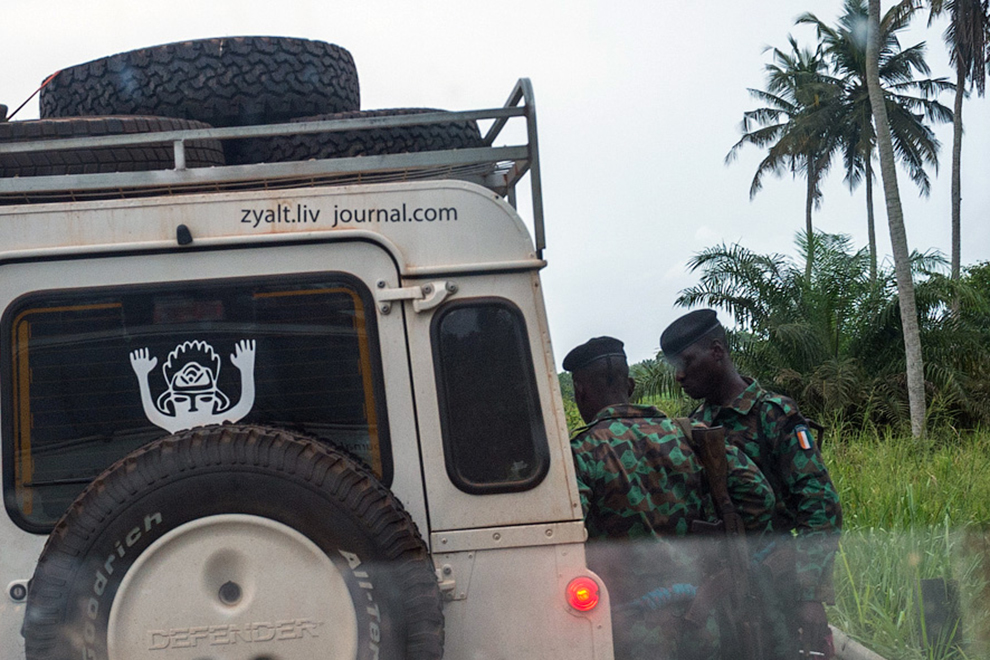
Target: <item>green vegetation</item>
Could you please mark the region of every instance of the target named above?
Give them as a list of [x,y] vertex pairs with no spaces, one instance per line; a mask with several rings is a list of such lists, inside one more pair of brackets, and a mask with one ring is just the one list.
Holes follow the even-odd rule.
[[[829,610],[830,622],[890,660],[919,660],[929,658],[983,658],[990,653],[990,509],[990,431],[947,437],[914,442],[910,438],[866,433],[827,442],[822,449],[843,505],[845,520],[843,538],[835,569],[836,605]],[[959,589],[962,617],[962,648],[926,648],[922,641],[923,618],[919,613],[920,580],[932,578],[952,579]]]
[[561,391],[563,399],[565,416],[569,432],[572,434],[578,429],[582,427],[584,423],[580,416],[577,406],[574,400],[573,380],[570,373],[566,372],[560,372],[558,376]]
[[[936,398],[929,390],[935,373],[944,371],[945,361],[933,368],[927,363],[933,349],[925,341],[925,308],[916,291],[917,260],[909,251],[897,180],[899,163],[926,196],[932,187],[927,168],[937,168],[940,145],[929,124],[953,122],[951,249],[950,281],[957,284],[962,278],[960,263],[960,159],[963,101],[968,87],[983,95],[987,68],[990,63],[990,7],[986,0],[932,0],[926,3],[907,0],[895,3],[881,16],[879,0],[846,0],[835,27],[806,12],[796,22],[816,27],[817,41],[813,48],[801,48],[793,37],[788,37],[790,50],[772,49],[773,62],[766,65],[766,88],[749,90],[763,106],[743,113],[742,135],[725,159],[730,162],[744,144],[767,149],[750,186],[751,197],[761,189],[764,175],[789,173],[806,179],[805,229],[802,237],[805,285],[811,283],[820,245],[812,224],[812,210],[821,203],[821,184],[837,154],[841,154],[850,191],[865,181],[870,284],[883,275],[878,264],[873,203],[874,155],[879,159],[894,265],[888,276],[896,286],[899,343],[904,355],[902,385],[907,411],[913,437],[923,437],[930,426],[931,404],[939,415],[945,410],[940,397],[948,390],[940,385]],[[956,70],[956,82],[930,78],[923,42],[903,49],[898,38],[926,4],[932,17],[947,13],[950,20],[945,36],[949,57]],[[821,373],[839,391],[849,365],[838,360],[841,351],[835,350],[836,361]],[[968,395],[958,396],[964,387],[951,387],[953,400],[948,407],[967,409],[974,400]],[[956,92],[952,111],[936,99],[942,92]],[[889,380],[877,384],[883,399],[892,403]],[[731,299],[736,292],[726,287],[713,293]],[[949,297],[948,304],[954,314],[959,308],[959,297]],[[860,296],[859,303],[870,304],[869,296]],[[958,370],[948,378],[958,382]],[[733,309],[730,301],[722,308]]]
[[[682,291],[677,303],[685,307],[709,306],[731,313],[737,328],[730,333],[730,342],[739,371],[757,378],[764,386],[795,398],[806,415],[841,430],[904,430],[908,421],[908,399],[898,297],[892,269],[883,265],[873,278],[866,249],[854,250],[848,237],[818,233],[810,275],[794,260],[779,254],[760,254],[737,245],[711,247],[692,258],[690,268],[701,272],[699,284]],[[947,277],[945,259],[935,252],[912,257],[923,349],[929,428],[965,429],[990,424],[990,274],[990,264],[973,265],[959,282]],[[645,396],[680,396],[671,370],[661,356],[633,367]],[[809,252],[801,232],[797,241],[802,258]],[[958,311],[951,309],[958,299]]]
[[[729,337],[739,370],[796,399],[804,412],[827,425],[823,452],[844,507],[844,533],[835,568],[836,602],[829,619],[843,631],[890,660],[990,658],[990,377],[990,262],[971,266],[957,282],[944,273],[945,261],[939,254],[913,255],[925,359],[929,437],[920,439],[908,436],[906,391],[897,295],[890,266],[882,266],[872,278],[868,251],[852,249],[848,238],[818,233],[810,278],[798,262],[781,255],[760,255],[736,245],[711,248],[694,257],[693,267],[702,272],[699,284],[682,292],[681,305],[707,304],[730,312],[738,324]],[[932,625],[922,614],[921,583],[938,578],[958,586],[962,613],[960,645],[923,642]],[[684,397],[662,355],[630,367],[637,382],[635,397],[673,416],[688,414],[696,403]],[[569,401],[569,424],[581,425],[573,401]],[[569,376],[563,374],[562,389],[571,394]],[[806,249],[800,232],[797,246]]]

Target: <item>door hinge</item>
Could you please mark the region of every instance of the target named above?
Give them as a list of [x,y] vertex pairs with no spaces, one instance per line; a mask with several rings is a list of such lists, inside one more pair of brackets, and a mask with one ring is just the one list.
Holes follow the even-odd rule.
[[436,281],[416,286],[396,288],[389,288],[386,280],[378,280],[375,298],[382,314],[390,313],[393,302],[411,300],[414,311],[418,313],[432,309],[437,306],[449,296],[457,292],[457,285],[447,281]]
[[440,592],[444,601],[466,600],[466,593],[457,593],[456,586],[456,581],[453,575],[453,570],[451,565],[445,564],[440,569],[436,569],[436,573]]

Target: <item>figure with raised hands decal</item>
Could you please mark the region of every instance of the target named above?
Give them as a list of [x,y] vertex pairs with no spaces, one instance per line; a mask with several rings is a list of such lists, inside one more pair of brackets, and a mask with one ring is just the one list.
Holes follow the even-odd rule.
[[256,345],[254,340],[240,340],[229,360],[241,373],[241,396],[236,405],[231,405],[230,399],[218,387],[221,360],[210,344],[202,341],[185,341],[170,352],[162,369],[167,389],[155,401],[151,393],[148,375],[158,364],[157,358],[151,356],[147,347],[130,352],[130,362],[138,380],[143,408],[148,420],[171,433],[190,428],[226,422],[236,422],[248,414],[253,406],[255,397],[254,372]]

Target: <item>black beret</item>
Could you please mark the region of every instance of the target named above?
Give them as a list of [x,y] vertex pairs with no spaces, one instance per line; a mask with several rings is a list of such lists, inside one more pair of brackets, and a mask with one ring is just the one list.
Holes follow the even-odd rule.
[[677,319],[664,330],[660,338],[661,350],[667,358],[675,356],[709,332],[721,326],[716,311],[711,309],[703,309],[691,312]]
[[581,345],[571,350],[565,357],[563,361],[563,368],[567,371],[574,372],[599,359],[607,357],[620,357],[625,361],[626,355],[623,349],[623,341],[610,337],[605,336],[593,338]]

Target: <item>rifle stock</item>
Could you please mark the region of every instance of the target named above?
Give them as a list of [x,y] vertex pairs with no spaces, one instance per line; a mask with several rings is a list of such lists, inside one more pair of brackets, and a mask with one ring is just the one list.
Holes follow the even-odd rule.
[[[729,584],[722,623],[730,628],[730,633],[737,646],[735,655],[746,660],[760,660],[762,656],[762,646],[759,631],[758,610],[750,601],[749,570],[749,555],[745,535],[745,527],[728,491],[729,473],[723,427],[694,427],[685,417],[676,420],[684,431],[704,468],[710,492],[724,531],[720,542],[725,545],[721,557],[724,568],[706,582],[720,582],[727,577]],[[698,602],[699,607],[705,607],[707,603]]]

